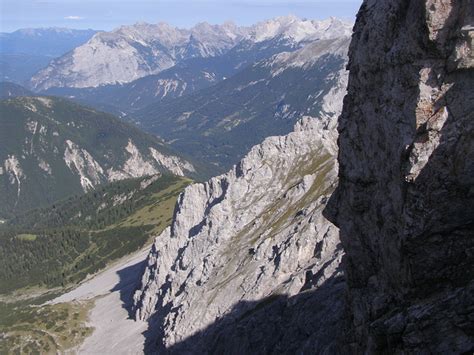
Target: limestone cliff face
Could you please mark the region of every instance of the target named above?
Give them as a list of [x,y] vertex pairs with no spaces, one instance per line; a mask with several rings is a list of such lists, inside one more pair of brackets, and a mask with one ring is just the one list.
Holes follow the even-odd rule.
[[157,338],[152,346],[178,353],[250,353],[257,351],[299,350],[306,348],[330,349],[335,346],[338,321],[342,315],[344,282],[341,278],[339,266],[342,255],[337,229],[321,215],[328,198],[334,189],[337,172],[335,157],[334,130],[318,120],[306,117],[290,135],[269,138],[255,148],[231,171],[204,184],[196,184],[187,188],[178,201],[172,226],[157,238],[148,259],[148,265],[143,277],[141,289],[135,294],[136,317],[150,320],[150,328]]
[[339,227],[344,248],[353,330],[352,346],[354,350],[372,353],[465,353],[473,351],[474,307],[474,81],[473,23],[474,1],[429,0],[421,1],[397,0],[366,0],[360,9],[350,50],[350,74],[348,91],[339,123],[339,187],[328,209]]

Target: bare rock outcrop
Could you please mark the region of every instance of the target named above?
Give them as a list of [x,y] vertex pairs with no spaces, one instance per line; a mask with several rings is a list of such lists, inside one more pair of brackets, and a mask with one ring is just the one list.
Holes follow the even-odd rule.
[[[344,283],[339,266],[342,255],[337,229],[323,217],[322,212],[335,186],[337,173],[334,133],[327,123],[311,118],[305,118],[296,127],[296,131],[286,136],[269,138],[255,148],[229,173],[212,179],[206,183],[189,186],[178,200],[172,226],[157,238],[148,259],[140,290],[135,293],[136,318],[150,320],[150,329],[156,336],[151,347],[177,353],[246,353],[310,348],[330,349],[336,345],[337,324],[342,315]],[[311,337],[316,332],[320,337]]]
[[353,329],[352,347],[355,352],[378,353],[472,353],[474,346],[474,105],[473,21],[474,1],[431,0],[421,1],[398,0],[365,0],[358,15],[350,51],[348,94],[345,99],[343,113],[339,121],[339,187],[326,210],[341,230],[341,239],[346,253],[345,262],[348,280],[350,311]]

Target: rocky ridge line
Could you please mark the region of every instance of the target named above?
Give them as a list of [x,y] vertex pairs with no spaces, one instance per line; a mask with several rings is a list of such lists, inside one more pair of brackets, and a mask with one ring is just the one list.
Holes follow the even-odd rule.
[[[149,321],[156,338],[152,346],[172,352],[193,351],[207,352],[217,346],[213,351],[252,351],[251,339],[258,335],[267,339],[259,344],[259,349],[281,347],[273,337],[263,335],[271,331],[262,314],[273,307],[282,308],[295,303],[289,317],[303,316],[307,302],[326,301],[326,306],[320,306],[320,313],[327,313],[327,322],[308,322],[315,332],[323,333],[337,330],[330,327],[342,315],[343,283],[339,269],[342,252],[339,242],[337,229],[322,216],[326,201],[335,187],[337,168],[335,162],[334,119],[331,130],[328,124],[313,118],[305,118],[296,127],[295,132],[283,137],[271,137],[256,147],[231,171],[204,184],[195,184],[187,188],[178,201],[172,226],[157,238],[148,258],[141,288],[135,293],[136,318]],[[299,333],[296,327],[287,331],[287,337],[294,333],[293,346],[298,350],[311,339]],[[260,333],[235,334],[235,327],[248,322],[259,324]],[[309,298],[312,290],[322,287],[326,284],[335,283],[319,297]],[[335,337],[329,338],[318,345],[322,348],[335,346]],[[275,321],[274,326],[283,322],[283,318]],[[298,298],[308,292],[303,302]],[[219,337],[227,341],[214,342]],[[281,323],[279,330],[286,328]]]
[[146,76],[160,73],[188,59],[216,57],[224,54],[242,42],[245,49],[269,41],[282,41],[296,47],[301,44],[320,39],[329,39],[350,34],[350,24],[334,18],[322,21],[303,20],[293,16],[277,18],[259,23],[251,27],[239,27],[231,23],[221,25],[199,24],[189,30],[176,28],[166,23],[152,24],[140,23],[130,26],[123,26],[111,32],[98,32],[86,43],[78,47],[61,57],[54,60],[46,67],[33,76],[30,81],[31,88],[40,91],[55,87],[84,88],[91,88],[103,85],[128,83]]

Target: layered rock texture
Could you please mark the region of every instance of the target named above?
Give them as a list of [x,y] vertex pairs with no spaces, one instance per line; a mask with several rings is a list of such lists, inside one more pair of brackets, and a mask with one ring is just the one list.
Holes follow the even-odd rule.
[[353,328],[352,348],[354,352],[385,353],[472,353],[474,346],[474,114],[473,16],[474,4],[471,0],[448,1],[366,0],[358,15],[350,51],[350,75],[348,91],[339,123],[339,148],[340,180],[338,190],[331,201],[333,218],[341,230],[341,237],[345,251],[351,320]]
[[196,184],[187,188],[178,201],[172,226],[157,238],[148,259],[140,290],[135,293],[135,317],[150,322],[149,350],[168,351],[172,353],[241,353],[290,351],[337,350],[337,342],[343,310],[343,295],[344,283],[339,266],[342,255],[337,229],[323,217],[322,212],[336,184],[337,167],[335,159],[334,116],[332,120],[303,119],[289,135],[269,138],[255,148],[236,166],[226,174],[212,179],[204,184]]

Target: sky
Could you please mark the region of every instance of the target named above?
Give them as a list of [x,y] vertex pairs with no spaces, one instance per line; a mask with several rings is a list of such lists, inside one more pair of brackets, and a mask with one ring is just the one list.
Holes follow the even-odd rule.
[[20,28],[55,27],[64,27],[82,29],[110,30],[123,25],[144,21],[150,23],[167,22],[175,26],[187,28],[204,21],[214,24],[222,23],[229,20],[241,25],[248,25],[273,17],[291,14],[304,18],[315,19],[322,19],[332,16],[347,19],[354,19],[362,0],[234,0],[59,0],[0,0],[0,32],[12,32]]

